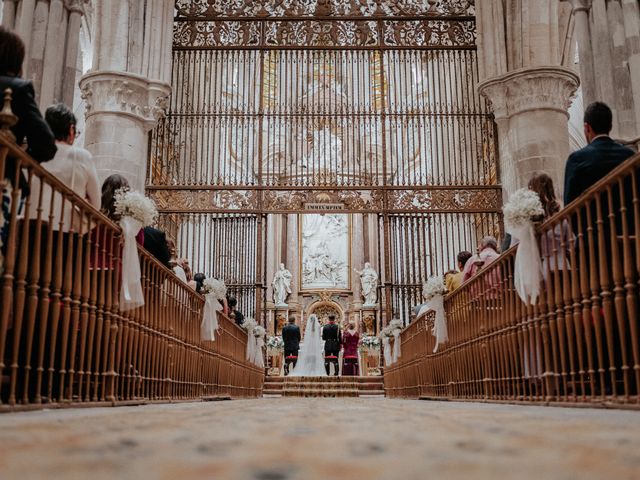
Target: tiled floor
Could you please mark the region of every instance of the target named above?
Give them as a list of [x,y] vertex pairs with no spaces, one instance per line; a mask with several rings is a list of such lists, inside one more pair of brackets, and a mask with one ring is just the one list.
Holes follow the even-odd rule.
[[511,406],[376,399],[299,399],[284,398],[222,402],[91,409],[58,410],[0,415],[0,479],[66,479],[249,479],[268,480],[291,479],[511,479],[640,479],[640,412]]

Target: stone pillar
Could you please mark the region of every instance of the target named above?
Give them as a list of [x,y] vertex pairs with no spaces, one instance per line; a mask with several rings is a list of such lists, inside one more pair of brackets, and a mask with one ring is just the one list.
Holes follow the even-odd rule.
[[506,7],[501,0],[476,1],[478,20],[478,57],[481,82],[478,87],[481,94],[487,98],[492,106],[498,128],[502,185],[507,196],[515,190],[526,185],[531,175],[537,171],[544,171],[551,175],[558,192],[562,191],[564,166],[569,152],[568,108],[579,83],[578,75],[564,66],[568,61],[567,49],[561,39],[560,31],[565,28],[559,20],[570,7],[555,0],[537,0],[533,2],[518,2],[519,8]]
[[292,275],[292,279],[291,288],[292,292],[289,296],[287,302],[290,306],[290,310],[295,310],[299,304],[299,288],[302,273],[300,269],[300,253],[299,234],[298,232],[300,227],[299,222],[299,216],[296,214],[288,214],[287,225],[287,238],[285,239],[287,250],[287,267]]
[[68,105],[73,105],[74,93],[76,85],[76,79],[78,75],[78,63],[80,36],[80,31],[82,19],[82,8],[79,1],[69,2],[69,16],[67,28],[67,42],[62,75],[61,97],[63,102]]
[[62,60],[60,53],[65,42],[66,32],[62,29],[63,17],[65,13],[62,0],[51,0],[48,17],[44,55],[42,75],[42,82],[40,88],[40,103],[41,109],[45,108],[56,100],[62,100],[57,98],[55,94],[56,80],[56,71]]
[[572,6],[575,19],[576,36],[577,38],[582,92],[584,104],[588,105],[597,99],[597,92],[595,72],[593,60],[590,29],[588,12],[589,10],[588,0],[569,0]]
[[16,7],[16,0],[4,0],[3,4],[2,15],[2,26],[12,29],[15,27]]
[[[93,69],[79,81],[83,97],[86,103],[85,147],[92,152],[101,180],[114,173],[120,173],[126,177],[133,188],[142,191],[145,183],[148,142],[148,133],[164,114],[168,97],[170,93],[170,70],[158,67],[148,68],[151,58],[155,59],[151,64],[165,66],[171,57],[171,46],[168,41],[157,42],[157,31],[172,32],[173,1],[169,0],[155,0],[149,3],[142,0],[111,0],[107,2],[95,2],[95,20]],[[150,41],[150,49],[141,47]]]
[[525,187],[532,174],[538,171],[544,171],[551,176],[558,191],[562,190],[565,161],[569,153],[568,112],[572,97],[579,83],[578,76],[571,70],[561,67],[540,67],[515,71],[480,83],[479,90],[491,102],[498,128],[500,155],[501,179],[505,193],[509,194],[519,188]]

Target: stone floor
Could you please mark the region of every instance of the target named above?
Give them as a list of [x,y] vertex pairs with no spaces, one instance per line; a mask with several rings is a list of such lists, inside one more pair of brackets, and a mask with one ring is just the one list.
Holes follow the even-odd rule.
[[268,480],[291,479],[521,479],[640,479],[640,412],[512,406],[377,399],[302,399],[268,399],[130,407],[46,411],[0,415],[0,479],[61,479],[245,479]]

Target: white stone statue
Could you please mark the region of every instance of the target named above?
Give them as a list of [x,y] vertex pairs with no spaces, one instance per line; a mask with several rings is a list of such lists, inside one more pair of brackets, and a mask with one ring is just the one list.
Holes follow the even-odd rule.
[[375,306],[377,301],[377,297],[378,275],[375,270],[371,267],[369,262],[366,262],[362,271],[354,269],[361,279],[362,293],[364,300],[363,306]]
[[285,303],[288,294],[291,294],[291,283],[292,275],[289,270],[286,269],[284,264],[281,263],[274,276],[272,284],[274,301],[277,307],[285,307],[289,305]]

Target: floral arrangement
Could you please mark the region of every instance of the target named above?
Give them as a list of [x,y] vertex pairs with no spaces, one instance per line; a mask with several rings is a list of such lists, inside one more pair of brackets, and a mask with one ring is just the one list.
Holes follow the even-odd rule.
[[215,298],[221,300],[225,298],[227,292],[227,288],[223,280],[212,278],[206,278],[203,283],[203,290],[205,294],[213,294]]
[[258,325],[256,321],[252,318],[248,317],[250,318],[245,318],[244,323],[243,321],[242,328],[246,329],[248,333],[249,334],[253,334],[254,330]]
[[132,191],[122,188],[115,192],[114,198],[115,200],[115,213],[121,217],[131,217],[145,226],[153,225],[159,213],[153,200],[136,191]]
[[519,189],[510,196],[509,200],[503,208],[504,220],[507,227],[515,227],[524,226],[531,222],[533,218],[543,216],[544,210],[538,194],[528,189]]
[[271,354],[276,354],[284,350],[284,342],[281,336],[269,336],[267,340],[267,348]]
[[253,332],[252,332],[255,337],[262,338],[266,335],[266,329],[262,326],[258,325],[253,328]]
[[364,336],[361,341],[360,350],[364,352],[376,354],[380,351],[381,343],[380,337],[373,336]]
[[423,284],[423,288],[422,292],[425,299],[428,301],[438,295],[444,295],[446,292],[446,287],[442,276],[432,276]]

